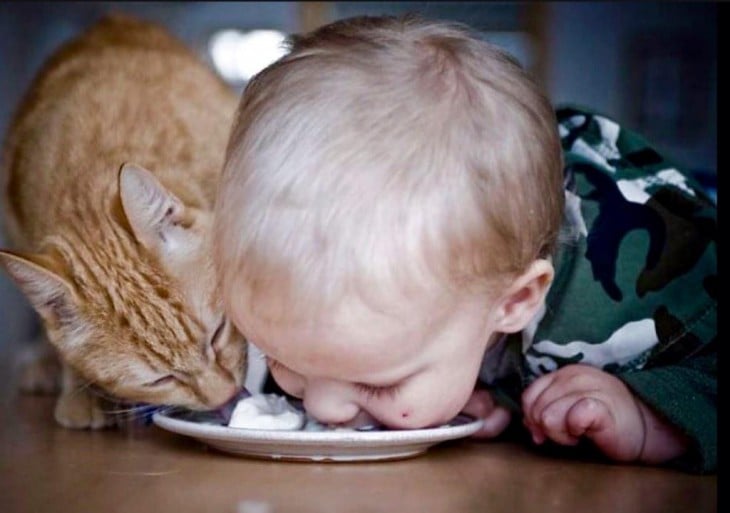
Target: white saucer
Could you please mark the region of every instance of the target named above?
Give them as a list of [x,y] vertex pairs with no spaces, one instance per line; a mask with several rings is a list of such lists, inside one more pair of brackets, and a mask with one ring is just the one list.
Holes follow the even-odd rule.
[[186,420],[190,413],[156,412],[152,419],[157,426],[171,432],[191,437],[222,451],[243,456],[279,460],[344,462],[401,459],[419,455],[437,443],[469,436],[480,428],[483,421],[460,415],[445,426],[435,428],[411,430],[349,431],[286,431],[231,428],[212,421]]

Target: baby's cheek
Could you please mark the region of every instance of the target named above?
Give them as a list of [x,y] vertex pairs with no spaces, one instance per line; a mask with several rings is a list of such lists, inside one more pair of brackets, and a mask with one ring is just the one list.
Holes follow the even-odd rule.
[[396,429],[417,429],[440,424],[440,416],[426,405],[415,405],[417,404],[394,401],[391,405],[382,405],[379,411],[370,413],[388,427]]
[[472,388],[458,386],[444,387],[438,377],[424,376],[418,376],[403,384],[397,394],[392,397],[385,397],[373,404],[367,405],[370,414],[387,426],[398,429],[416,429],[441,426],[449,422],[459,413],[471,394]]

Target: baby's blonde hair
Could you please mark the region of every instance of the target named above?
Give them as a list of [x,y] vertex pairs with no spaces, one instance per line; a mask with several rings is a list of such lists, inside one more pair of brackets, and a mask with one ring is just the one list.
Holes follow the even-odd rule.
[[311,318],[353,292],[367,298],[403,298],[434,285],[448,291],[489,284],[495,278],[513,276],[553,250],[563,211],[562,160],[554,112],[547,98],[514,59],[460,25],[405,17],[361,17],[340,21],[291,40],[291,52],[252,79],[243,94],[229,143],[216,209],[215,250],[221,289],[229,309],[240,309],[270,320]]

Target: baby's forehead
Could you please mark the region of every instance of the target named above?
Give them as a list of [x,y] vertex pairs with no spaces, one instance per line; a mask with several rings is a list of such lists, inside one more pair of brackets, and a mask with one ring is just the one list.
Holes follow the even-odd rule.
[[429,343],[433,321],[421,316],[402,317],[380,313],[350,312],[335,316],[322,316],[315,322],[286,323],[282,322],[251,322],[253,343],[260,347],[265,353],[302,373],[318,374],[323,369],[336,367],[339,372],[355,374],[361,371],[370,372],[379,368],[390,369],[418,359]]
[[[244,327],[241,331],[268,356],[303,374],[314,375],[332,371],[353,374],[416,366],[434,358],[435,354],[443,352],[444,342],[453,347],[458,341],[451,333],[459,325],[462,330],[465,322],[474,322],[463,318],[466,305],[475,303],[475,296],[466,293],[461,295],[424,294],[419,297],[386,296],[376,295],[367,299],[360,294],[344,296],[341,301],[327,309],[320,309],[316,315],[300,317],[287,308],[271,310],[254,308],[241,310],[242,317],[236,320]],[[480,307],[487,305],[481,301],[476,301]]]
[[325,319],[310,323],[299,323],[290,325],[278,324],[264,330],[274,342],[296,352],[301,352],[303,357],[327,360],[330,355],[336,357],[343,354],[347,354],[364,359],[379,357],[383,359],[382,353],[387,350],[389,354],[396,355],[402,352],[410,352],[418,350],[426,333],[422,326],[415,323],[403,324],[395,320],[387,322],[377,318],[364,317],[357,319],[351,319],[347,322],[329,322]]

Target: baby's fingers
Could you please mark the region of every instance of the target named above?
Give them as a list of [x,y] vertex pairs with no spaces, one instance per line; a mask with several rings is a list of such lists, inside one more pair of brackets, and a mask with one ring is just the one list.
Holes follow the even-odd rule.
[[604,401],[591,397],[587,397],[577,403],[568,414],[568,423],[570,432],[576,436],[584,436],[590,439],[599,450],[610,458],[619,461],[631,461],[637,458],[641,452],[643,436],[639,435],[633,437],[620,435],[615,416]]
[[484,421],[482,428],[472,436],[479,438],[492,438],[497,436],[502,433],[509,423],[511,418],[510,412],[505,408],[496,404],[489,391],[482,389],[474,392],[463,409],[462,412]]
[[484,423],[480,430],[473,434],[472,436],[476,438],[494,438],[502,433],[507,427],[511,419],[511,413],[505,407],[497,406],[489,415],[483,418]]
[[549,373],[540,377],[527,387],[523,393],[521,399],[523,414],[523,421],[525,425],[530,432],[535,443],[540,444],[546,439],[546,435],[542,427],[540,416],[546,405],[557,399],[561,391],[555,386],[556,382],[557,373]]
[[552,385],[556,378],[557,373],[549,373],[540,377],[528,386],[522,394],[521,400],[522,404],[522,408],[527,417],[533,409],[533,407],[541,395]]
[[577,437],[586,436],[592,439],[607,431],[610,427],[613,418],[605,402],[593,397],[583,397],[576,401],[568,412],[566,422],[568,431],[572,436]]
[[561,445],[576,445],[582,433],[575,430],[570,426],[569,419],[569,412],[582,400],[582,396],[578,394],[569,394],[553,401],[545,406],[538,412],[534,412],[532,421],[546,437]]

